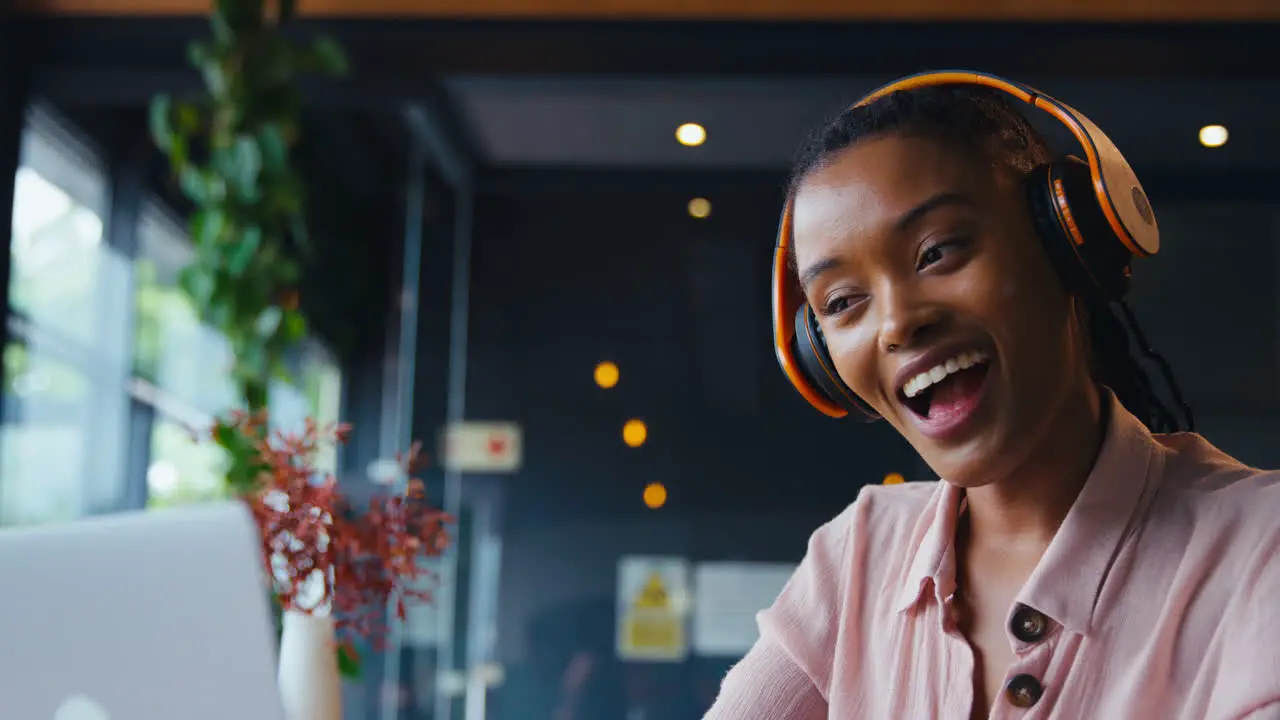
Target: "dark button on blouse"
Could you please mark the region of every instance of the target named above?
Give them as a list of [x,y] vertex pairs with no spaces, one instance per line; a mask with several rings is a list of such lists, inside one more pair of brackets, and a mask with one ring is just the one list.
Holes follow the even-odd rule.
[[1011,620],[1011,632],[1014,637],[1025,643],[1033,643],[1039,641],[1046,635],[1050,623],[1046,616],[1034,609],[1021,604],[1014,613]]
[[1006,687],[1006,693],[1010,703],[1016,707],[1024,709],[1030,708],[1036,704],[1043,694],[1043,685],[1034,677],[1027,674],[1021,674],[1011,678]]

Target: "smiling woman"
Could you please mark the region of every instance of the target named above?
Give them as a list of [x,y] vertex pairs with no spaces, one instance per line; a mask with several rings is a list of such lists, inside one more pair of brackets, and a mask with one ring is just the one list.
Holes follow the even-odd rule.
[[[1158,253],[1159,235],[1153,211],[1129,165],[1102,132],[1076,111],[1030,88],[982,74],[952,72],[911,77],[874,94],[818,131],[799,154],[775,254],[774,321],[778,358],[789,379],[810,403],[829,416],[888,420],[943,479],[933,484],[868,485],[847,510],[813,535],[807,556],[774,605],[760,616],[760,641],[726,679],[712,720],[814,720],[818,718],[985,717],[1030,708],[1062,717],[1261,718],[1280,712],[1280,683],[1269,660],[1280,633],[1247,599],[1280,590],[1280,571],[1263,558],[1280,549],[1280,475],[1246,468],[1191,432],[1192,418],[1164,361],[1147,346],[1125,301],[1132,260]],[[1076,135],[1086,159],[1055,155],[1010,100],[1047,111]],[[1133,348],[1164,374],[1174,401],[1162,400]]]

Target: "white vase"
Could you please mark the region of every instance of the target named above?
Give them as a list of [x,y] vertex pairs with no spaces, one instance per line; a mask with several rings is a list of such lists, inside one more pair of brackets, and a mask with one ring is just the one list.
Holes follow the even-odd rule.
[[295,610],[285,610],[282,617],[282,631],[279,652],[278,683],[283,705],[289,720],[342,720],[341,680],[339,675],[334,620],[326,614],[313,615]]

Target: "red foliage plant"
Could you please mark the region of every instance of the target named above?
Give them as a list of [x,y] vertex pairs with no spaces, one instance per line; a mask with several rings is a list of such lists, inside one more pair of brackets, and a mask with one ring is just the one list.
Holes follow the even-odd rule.
[[[344,444],[350,427],[339,424],[323,428],[309,418],[302,433],[266,433],[266,416],[239,413],[215,427],[215,435],[225,448],[231,435],[239,439],[254,482],[239,485],[239,495],[248,503],[260,529],[264,561],[280,606],[288,611],[332,612],[339,637],[350,640],[353,635],[371,638],[377,646],[383,639],[383,621],[388,604],[393,603],[398,617],[404,620],[407,601],[431,602],[435,574],[423,567],[423,558],[441,555],[451,539],[445,526],[451,518],[426,503],[422,481],[410,478],[407,493],[376,496],[363,513],[357,511],[338,489],[335,477],[316,470],[316,455],[322,447]],[[405,456],[398,458],[407,477],[416,468],[420,446],[416,444]]]

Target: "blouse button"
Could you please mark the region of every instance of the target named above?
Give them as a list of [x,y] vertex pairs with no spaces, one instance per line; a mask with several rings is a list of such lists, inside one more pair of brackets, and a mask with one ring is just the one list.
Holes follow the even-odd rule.
[[1043,688],[1040,682],[1033,676],[1026,674],[1021,674],[1011,678],[1006,687],[1006,693],[1010,703],[1016,707],[1024,709],[1030,708],[1036,704],[1043,694]]
[[1042,613],[1024,605],[1020,605],[1013,615],[1011,622],[1011,632],[1016,639],[1026,643],[1034,643],[1043,638],[1048,628],[1048,619]]

